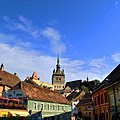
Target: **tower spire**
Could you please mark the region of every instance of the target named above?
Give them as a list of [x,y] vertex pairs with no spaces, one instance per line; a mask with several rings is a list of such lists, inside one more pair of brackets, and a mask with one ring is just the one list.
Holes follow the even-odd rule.
[[88,75],[87,77],[87,83],[89,80]]
[[58,55],[56,68],[56,72],[60,73],[60,66],[59,59],[59,55]]
[[59,64],[59,56],[57,59],[57,64]]
[[57,64],[59,64],[59,53],[57,59]]
[[1,66],[0,70],[1,68],[1,71],[4,71],[4,66],[2,62]]

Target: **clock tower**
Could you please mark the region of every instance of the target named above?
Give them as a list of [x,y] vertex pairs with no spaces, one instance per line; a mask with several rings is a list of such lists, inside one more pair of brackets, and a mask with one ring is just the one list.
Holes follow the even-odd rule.
[[53,70],[52,81],[53,86],[54,84],[54,90],[58,91],[62,91],[64,89],[65,85],[65,77],[64,70],[61,70],[60,67],[59,58],[58,56],[57,61],[56,69]]

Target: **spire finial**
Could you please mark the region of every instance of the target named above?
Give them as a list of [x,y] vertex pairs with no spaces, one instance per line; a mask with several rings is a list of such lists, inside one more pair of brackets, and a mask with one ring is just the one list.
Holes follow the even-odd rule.
[[56,72],[60,73],[60,66],[59,59],[59,55],[58,55],[56,68]]
[[4,66],[2,62],[0,70],[1,69],[3,72],[4,70]]
[[57,64],[59,64],[59,58],[57,58]]
[[87,77],[87,83],[89,80],[88,75]]
[[34,70],[32,77],[33,79],[38,80],[39,80],[39,78],[36,72]]
[[59,64],[59,53],[57,59],[57,64]]

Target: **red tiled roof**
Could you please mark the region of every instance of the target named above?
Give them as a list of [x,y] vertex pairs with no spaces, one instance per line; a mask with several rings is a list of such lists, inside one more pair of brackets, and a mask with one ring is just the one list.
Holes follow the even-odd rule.
[[[32,85],[28,83],[22,82],[20,82],[20,83],[16,85],[13,89],[18,89],[22,89],[22,90],[30,100],[31,99],[37,100],[46,101],[58,103],[69,104],[71,103],[64,97],[59,93],[45,88],[40,88],[42,87]],[[17,87],[18,85],[18,88]]]
[[18,76],[12,74],[5,71],[0,70],[0,85],[4,85],[8,86],[12,88],[13,87],[21,81],[18,77]]

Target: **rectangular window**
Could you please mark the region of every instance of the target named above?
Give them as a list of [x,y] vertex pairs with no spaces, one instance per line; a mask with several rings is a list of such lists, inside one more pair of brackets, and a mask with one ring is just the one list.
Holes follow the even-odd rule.
[[98,105],[100,105],[100,96],[97,96]]
[[96,107],[96,97],[94,97],[94,104]]
[[53,111],[55,108],[54,104],[52,107]]
[[47,110],[50,110],[50,106],[51,105],[47,104]]
[[103,104],[103,94],[100,95],[101,100],[101,104]]
[[108,96],[106,92],[104,94],[105,99],[105,103],[109,102],[108,101]]
[[68,111],[68,107],[66,105],[65,109],[66,107],[66,111]]
[[120,102],[120,91],[118,91],[118,102]]
[[2,82],[2,78],[0,78],[0,82]]
[[114,97],[115,96],[111,95],[111,104],[114,105],[115,104],[114,101]]
[[58,110],[60,110],[60,106],[58,104]]
[[64,106],[62,106],[62,111],[64,111]]

